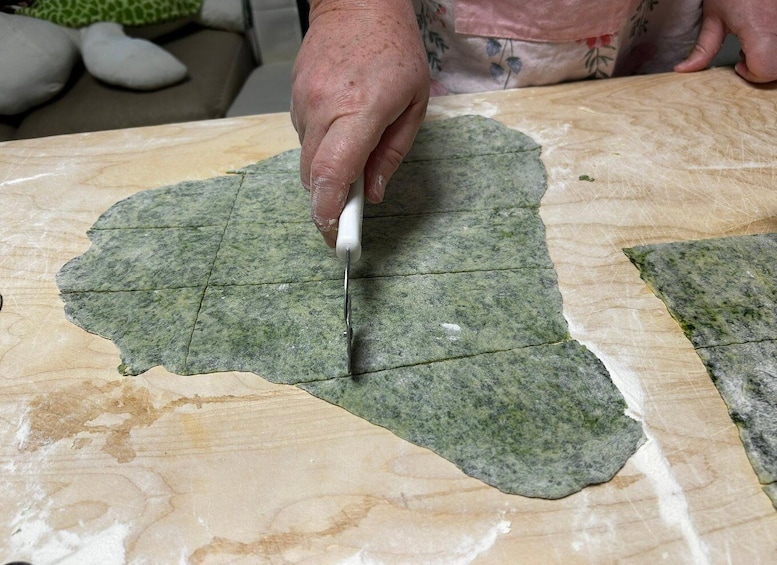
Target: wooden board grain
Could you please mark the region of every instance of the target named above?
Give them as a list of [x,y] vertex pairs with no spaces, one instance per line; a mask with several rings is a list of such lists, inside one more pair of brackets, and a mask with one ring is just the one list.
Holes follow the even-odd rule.
[[78,562],[127,563],[629,563],[770,563],[777,553],[777,513],[760,489],[723,403],[692,348],[659,300],[646,287],[620,249],[641,243],[777,231],[777,147],[773,125],[777,112],[776,90],[745,84],[728,68],[691,75],[661,75],[435,99],[430,104],[429,119],[469,113],[488,115],[541,141],[550,184],[541,209],[572,335],[601,357],[626,398],[631,414],[643,421],[649,440],[612,481],[555,502],[506,495],[467,476],[440,458],[294,388],[270,384],[252,374],[234,373],[181,377],[157,368],[136,378],[119,377],[116,347],[66,322],[53,277],[62,265],[87,248],[86,230],[112,203],[142,190],[195,178],[206,178],[298,145],[286,114],[0,143],[0,291],[5,299],[0,322],[0,559],[43,563],[74,555]]

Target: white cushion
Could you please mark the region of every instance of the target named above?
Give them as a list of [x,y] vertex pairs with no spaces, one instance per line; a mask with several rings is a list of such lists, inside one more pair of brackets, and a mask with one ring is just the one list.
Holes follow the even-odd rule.
[[0,114],[10,115],[19,113],[46,101],[58,93],[65,86],[79,55],[78,48],[64,29],[47,21],[23,16],[0,13]]
[[131,38],[125,35],[121,25],[109,22],[100,22],[81,29],[81,44],[84,63],[90,74],[106,83],[136,90],[152,90],[172,85],[184,79],[187,74],[187,68],[172,55],[160,47],[146,40]]

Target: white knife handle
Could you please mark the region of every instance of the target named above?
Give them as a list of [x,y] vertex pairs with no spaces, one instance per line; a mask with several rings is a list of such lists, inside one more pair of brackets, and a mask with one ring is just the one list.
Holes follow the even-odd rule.
[[339,219],[339,225],[336,243],[336,255],[342,261],[346,260],[346,250],[350,248],[350,261],[354,264],[361,256],[361,233],[364,198],[364,177],[362,173],[350,187],[346,203]]

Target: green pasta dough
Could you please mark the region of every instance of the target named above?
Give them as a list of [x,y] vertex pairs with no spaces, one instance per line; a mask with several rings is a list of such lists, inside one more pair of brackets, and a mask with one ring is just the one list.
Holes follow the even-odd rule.
[[777,508],[777,234],[756,235],[642,246],[624,250],[647,284],[665,303],[697,351],[728,408],[752,465],[766,492]]
[[384,204],[365,207],[362,260],[354,266],[351,284],[355,338],[354,378],[348,377],[343,332],[343,269],[309,221],[309,200],[298,181],[298,151],[291,151],[218,178],[178,184],[136,194],[106,210],[89,232],[92,248],[63,267],[57,278],[68,318],[86,330],[112,339],[120,349],[124,375],[139,374],[158,364],[180,375],[232,370],[251,371],[274,383],[293,384],[452,461],[465,472],[510,493],[555,499],[611,478],[642,442],[642,426],[624,414],[625,402],[598,359],[569,336],[554,268],[547,251],[544,226],[537,212],[547,183],[538,145],[528,137],[491,120],[473,116],[425,123],[409,155],[390,183]]

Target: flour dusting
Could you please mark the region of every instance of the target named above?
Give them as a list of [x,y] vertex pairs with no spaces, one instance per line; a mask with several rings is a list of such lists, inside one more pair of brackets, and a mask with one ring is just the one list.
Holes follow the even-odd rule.
[[[613,382],[626,400],[627,405],[626,414],[642,423],[646,441],[632,457],[633,464],[651,481],[658,500],[660,514],[666,524],[680,531],[692,555],[693,563],[706,564],[710,562],[708,548],[695,526],[692,520],[685,495],[671,469],[671,465],[662,451],[660,443],[651,432],[644,418],[644,408],[645,396],[637,374],[620,364],[616,364],[592,342],[575,337],[587,347],[603,362],[611,376]],[[574,336],[578,333],[573,323],[568,319],[570,333]],[[573,543],[573,549],[579,551],[581,546],[576,547]],[[581,331],[580,336],[585,334]]]
[[477,114],[484,117],[491,118],[500,113],[498,106],[482,98],[478,98],[461,105],[451,107],[450,102],[463,102],[463,99],[452,97],[446,97],[446,105],[441,105],[435,104],[435,98],[431,99],[427,107],[427,114],[445,117],[455,117],[470,114]]
[[30,181],[38,180],[37,179],[51,176],[55,176],[55,173],[40,173],[35,175],[27,177],[21,177],[0,182],[0,187],[13,185]]
[[25,521],[12,536],[12,552],[16,555],[37,563],[56,563],[60,565],[122,565],[126,564],[125,540],[131,530],[129,525],[116,522],[105,530],[92,534],[81,535],[65,530],[55,531],[46,523],[46,511],[43,515]]
[[659,443],[646,427],[645,432],[648,439],[633,457],[634,463],[651,481],[657,496],[660,514],[665,523],[680,530],[692,555],[692,562],[701,565],[707,564],[711,562],[707,545],[697,530],[692,520],[683,490],[673,474],[669,463],[662,452]]
[[481,537],[473,539],[471,538],[464,539],[455,550],[456,556],[447,562],[458,565],[467,565],[473,562],[476,558],[490,550],[496,542],[499,536],[511,532],[511,522],[503,519],[495,525]]
[[26,448],[31,430],[31,423],[27,415],[29,410],[25,410],[25,412],[21,415],[15,437],[15,443],[18,450],[22,451]]
[[[463,536],[456,546],[445,546],[450,548],[437,554],[434,558],[430,552],[423,555],[423,562],[427,565],[469,565],[486,553],[494,546],[500,535],[510,534],[512,523],[508,520],[502,519],[480,536]],[[339,565],[385,565],[387,562],[377,557],[370,556],[368,550],[362,548],[355,554],[339,563]]]
[[459,339],[459,335],[462,329],[459,325],[455,324],[447,323],[442,323],[441,326],[446,331],[447,335],[447,339],[451,341],[456,341]]

